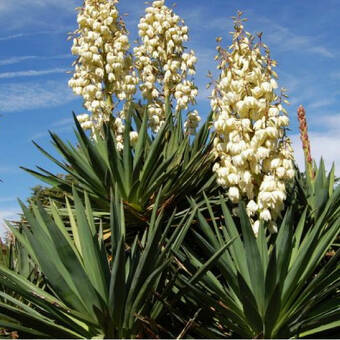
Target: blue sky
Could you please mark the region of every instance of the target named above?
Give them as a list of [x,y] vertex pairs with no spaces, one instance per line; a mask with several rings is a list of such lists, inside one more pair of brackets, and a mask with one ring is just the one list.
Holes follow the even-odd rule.
[[[288,109],[291,119],[291,135],[296,152],[297,161],[301,164],[302,154],[297,131],[296,109],[300,103],[306,107],[310,126],[312,154],[318,160],[322,154],[329,166],[335,160],[340,175],[340,107],[340,50],[338,34],[340,30],[340,3],[336,0],[289,0],[285,1],[275,0],[209,0],[177,0],[176,12],[183,17],[190,29],[190,47],[194,49],[199,59],[196,79],[200,89],[198,107],[202,117],[209,111],[208,93],[205,88],[207,70],[215,71],[215,40],[216,36],[223,36],[225,41],[230,42],[231,18],[238,9],[244,11],[248,21],[246,27],[249,32],[264,32],[263,39],[271,49],[272,55],[278,62],[277,72],[280,78],[280,85],[287,88],[291,103]],[[52,130],[65,138],[73,141],[71,112],[83,113],[81,99],[73,95],[67,86],[73,58],[70,53],[71,42],[66,40],[68,32],[75,30],[76,14],[74,8],[81,5],[81,0],[0,0],[0,148],[0,179],[0,219],[13,218],[19,210],[16,198],[26,199],[32,187],[40,182],[21,170],[19,166],[33,168],[38,165],[54,171],[55,167],[35,149],[31,142],[32,139],[52,152],[47,131]],[[126,19],[132,42],[136,37],[136,25],[145,8],[144,0],[121,0],[121,13],[129,13]]]

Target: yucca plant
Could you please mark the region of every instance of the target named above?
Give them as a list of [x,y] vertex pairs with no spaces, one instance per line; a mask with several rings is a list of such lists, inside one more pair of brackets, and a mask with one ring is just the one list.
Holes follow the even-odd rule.
[[111,204],[111,245],[106,249],[102,236],[102,230],[96,228],[92,210],[87,194],[85,194],[85,207],[81,201],[74,189],[74,209],[68,209],[73,238],[69,234],[55,205],[51,204],[52,217],[39,205],[32,205],[33,212],[22,204],[23,210],[29,226],[20,233],[10,225],[12,231],[44,275],[46,288],[42,289],[6,266],[0,265],[0,284],[16,296],[2,291],[0,306],[0,327],[19,331],[21,337],[56,338],[90,338],[97,337],[120,338],[153,337],[159,332],[156,321],[162,310],[162,304],[154,295],[155,290],[162,296],[163,290],[171,289],[171,274],[168,269],[171,258],[171,249],[178,249],[194,216],[187,216],[172,235],[172,242],[168,242],[167,233],[172,225],[172,218],[164,223],[159,207],[160,194],[156,200],[148,228],[130,244],[126,243],[126,228],[122,203],[117,194]]
[[[62,159],[58,159],[36,144],[39,150],[65,173],[61,176],[41,168],[27,171],[53,187],[50,191],[22,206],[24,217],[17,225],[9,224],[20,251],[9,261],[0,265],[0,327],[19,332],[20,337],[55,338],[219,338],[232,337],[255,338],[288,338],[313,336],[339,328],[339,250],[330,260],[324,257],[339,233],[340,221],[340,188],[334,188],[334,168],[327,177],[322,161],[318,170],[308,166],[306,175],[294,170],[293,152],[286,134],[289,120],[283,107],[285,91],[278,93],[274,61],[260,34],[258,43],[245,29],[241,11],[233,18],[235,30],[230,48],[217,47],[220,74],[212,91],[211,102],[212,112],[196,134],[200,118],[197,110],[191,110],[198,92],[192,77],[197,59],[193,50],[187,53],[188,26],[161,0],[153,1],[140,21],[138,46],[131,52],[126,28],[117,8],[118,1],[84,0],[77,17],[78,27],[73,36],[72,53],[77,56],[74,72],[69,84],[75,94],[82,96],[87,113],[74,117],[77,144],[66,143],[51,132],[52,143]],[[39,280],[31,280],[31,267],[39,273]],[[310,148],[303,147],[310,161]],[[187,117],[184,124],[181,116],[186,113]]]
[[[280,227],[277,235],[267,235],[265,226],[261,225],[257,239],[255,237],[245,210],[245,205],[241,203],[239,209],[240,219],[233,217],[222,198],[220,204],[224,215],[216,217],[209,207],[209,200],[205,201],[210,216],[206,219],[201,212],[196,213],[200,226],[191,232],[197,247],[186,246],[177,255],[183,269],[180,279],[180,294],[197,308],[206,305],[206,311],[210,311],[214,326],[222,337],[232,334],[244,338],[288,338],[314,336],[323,331],[340,328],[339,290],[340,280],[339,252],[320,269],[316,271],[340,229],[340,187],[331,195],[317,221],[307,221],[307,207],[300,218],[294,215],[293,206],[288,209]],[[236,237],[229,249],[224,249],[225,243]]]
[[211,168],[213,156],[210,152],[211,140],[209,133],[210,118],[203,125],[197,135],[192,139],[184,132],[181,115],[175,119],[169,114],[169,118],[155,138],[148,131],[148,119],[146,113],[140,117],[138,111],[134,111],[133,120],[139,135],[135,148],[131,145],[129,134],[132,124],[132,118],[127,120],[127,124],[124,136],[124,152],[117,151],[115,137],[112,131],[108,125],[104,127],[103,134],[98,133],[95,138],[89,138],[75,119],[78,146],[67,145],[55,134],[51,133],[54,145],[65,160],[62,162],[53,157],[39,146],[37,148],[69,175],[65,177],[61,177],[39,167],[39,172],[24,169],[47,183],[67,193],[72,197],[72,185],[81,194],[85,189],[88,193],[93,206],[98,210],[107,211],[110,204],[110,194],[115,186],[129,212],[139,221],[148,220],[157,194],[160,190],[160,205],[178,207],[179,212],[189,208],[186,196],[192,196],[198,200],[204,190],[209,193],[217,194],[217,187]]

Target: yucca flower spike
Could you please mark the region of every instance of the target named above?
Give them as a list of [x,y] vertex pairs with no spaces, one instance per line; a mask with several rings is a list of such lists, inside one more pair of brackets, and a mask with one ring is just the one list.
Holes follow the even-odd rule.
[[272,231],[276,230],[275,221],[284,207],[283,203],[286,198],[285,183],[294,177],[293,158],[293,153],[290,140],[286,136],[286,129],[289,123],[287,113],[282,104],[286,96],[283,89],[281,95],[275,94],[278,87],[276,79],[277,75],[273,69],[277,63],[271,59],[269,49],[262,41],[262,35],[258,36],[259,40],[255,43],[255,37],[244,30],[243,21],[240,12],[238,17],[234,18],[233,43],[227,50],[218,45],[216,59],[219,63],[218,68],[221,73],[212,92],[211,105],[214,115],[214,126],[216,133],[216,137],[214,141],[214,153],[218,157],[213,168],[217,175],[218,184],[228,189],[228,195],[231,201],[236,204],[243,198],[247,200],[247,213],[252,220],[255,234],[261,220],[269,223]]

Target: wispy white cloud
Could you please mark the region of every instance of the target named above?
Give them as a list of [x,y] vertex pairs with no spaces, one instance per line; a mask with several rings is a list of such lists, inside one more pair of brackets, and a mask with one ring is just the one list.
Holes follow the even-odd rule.
[[316,122],[317,125],[320,126],[327,128],[325,129],[338,130],[340,133],[340,114],[338,113],[332,113],[334,114],[330,114],[319,116]]
[[[48,130],[52,130],[52,132],[57,134],[60,135],[66,133],[71,132],[73,127],[73,124],[70,123],[66,126],[59,127],[54,129],[52,125],[51,128]],[[32,141],[36,141],[40,139],[45,138],[50,136],[49,132],[46,130],[34,134],[32,137],[29,138],[30,143]]]
[[318,73],[300,71],[298,74],[289,73],[281,71],[279,74],[280,76],[280,85],[288,89],[289,100],[292,105],[290,107],[301,105],[304,105],[308,114],[312,114],[313,118],[320,115],[324,116],[326,112],[323,110],[333,108],[338,100],[340,92],[337,87],[329,83],[328,78],[322,80],[322,75]]
[[309,108],[314,109],[328,106],[334,103],[335,102],[335,98],[330,97],[330,98],[323,99],[323,98],[317,100],[312,102],[313,103],[309,104]]
[[7,196],[9,197],[0,197],[0,203],[9,202],[16,201],[16,198],[11,196]]
[[14,166],[0,166],[0,174],[12,174],[18,172],[19,172],[19,168]]
[[36,109],[39,108],[48,108],[66,104],[77,98],[67,86],[66,82],[48,81],[39,83],[31,82],[26,82],[0,85],[0,104],[1,112],[12,112]]
[[[30,0],[29,2],[31,6],[34,6],[44,8],[59,8],[67,10],[71,12],[74,12],[74,8],[77,6],[81,5],[81,2],[78,0],[57,0],[59,1],[53,0]],[[16,0],[16,2],[27,3],[27,0]]]
[[0,73],[0,79],[7,79],[19,77],[30,77],[46,75],[53,74],[61,73],[65,73],[67,70],[68,69],[57,68],[53,68],[55,69],[41,70],[30,70],[26,71],[8,72]]
[[318,55],[329,58],[335,58],[335,53],[328,48],[320,44],[318,37],[313,36],[301,35],[294,32],[287,27],[280,25],[275,23],[269,19],[264,17],[257,17],[257,22],[262,23],[265,27],[265,39],[272,44],[274,44],[282,51],[296,51],[304,53],[309,53]]
[[[64,34],[69,32],[73,30],[75,28],[70,26],[60,27],[60,25],[57,29],[49,30],[45,30],[35,31],[28,33],[22,33],[10,34],[6,36],[0,36],[0,41],[6,41],[28,37],[43,35]],[[0,15],[1,17],[1,12]]]
[[[189,27],[191,31],[206,31],[208,30],[220,34],[221,32],[225,33],[228,29],[232,28],[233,24],[231,17],[229,16],[233,14],[231,11],[229,15],[225,13],[225,4],[223,4],[224,10],[223,12],[217,12],[212,16],[210,15],[212,7],[206,1],[206,7],[201,4],[198,6],[188,6],[184,8],[182,6],[178,6],[179,13]],[[248,14],[253,11],[249,10]],[[175,8],[175,9],[177,13],[177,8]]]
[[30,60],[41,60],[60,59],[64,59],[72,57],[72,55],[70,54],[61,54],[63,55],[47,56],[15,56],[8,58],[4,59],[0,59],[0,66],[3,66],[15,64],[23,62]]
[[[285,26],[281,25],[266,17],[254,14],[252,10],[248,10],[247,15],[254,16],[247,26],[248,27],[255,28],[256,31],[260,31],[261,29],[265,32],[264,39],[271,44],[275,45],[280,51],[298,51],[304,53],[309,53],[329,58],[334,58],[335,54],[333,50],[330,49],[320,42],[321,38],[317,36],[302,35]],[[188,7],[184,14],[185,14],[185,20],[193,30],[200,30],[218,32],[223,32],[223,34],[233,27],[233,25],[230,17],[223,14],[207,18],[206,9],[201,7],[199,8],[194,8]]]
[[29,1],[25,0],[18,0],[14,1],[2,1],[0,4],[0,13],[7,13],[24,9],[29,9],[33,12],[34,10],[48,8],[56,9],[57,8],[63,9],[69,11],[74,11],[74,7],[79,6],[80,1],[76,0],[32,0]]
[[[12,32],[18,30],[28,26],[28,25],[37,29],[50,29],[53,27],[58,28],[68,16],[75,12],[75,8],[81,5],[80,0],[14,0],[2,0],[0,3],[0,19],[2,23],[2,27],[4,27],[3,32],[8,32],[7,38],[8,37],[23,33]],[[56,14],[53,21],[50,20],[52,13]]]
[[23,56],[19,57],[12,57],[5,59],[0,59],[0,66],[2,66],[14,64],[23,62],[28,60],[32,60],[37,58],[37,56]]
[[5,41],[15,39],[20,38],[26,35],[24,33],[20,33],[18,34],[14,34],[6,36],[0,37],[0,41]]
[[42,131],[35,133],[31,138],[30,136],[29,141],[33,141],[32,140],[36,141],[39,139],[41,139],[49,136],[49,132],[47,131],[53,131],[54,133],[61,134],[72,131],[74,124],[73,118],[65,118],[51,123],[50,127]]
[[73,122],[73,118],[64,118],[66,119],[62,119],[55,122],[51,124],[52,129],[53,128],[64,127],[70,125],[72,125],[74,121]]

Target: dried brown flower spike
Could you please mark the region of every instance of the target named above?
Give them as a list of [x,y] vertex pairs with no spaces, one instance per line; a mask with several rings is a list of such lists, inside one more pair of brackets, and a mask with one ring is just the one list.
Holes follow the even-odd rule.
[[312,180],[315,176],[313,168],[311,153],[310,144],[308,133],[308,129],[306,117],[306,112],[303,106],[301,105],[300,105],[297,111],[299,123],[300,135],[304,152],[306,164],[306,169],[308,172]]

